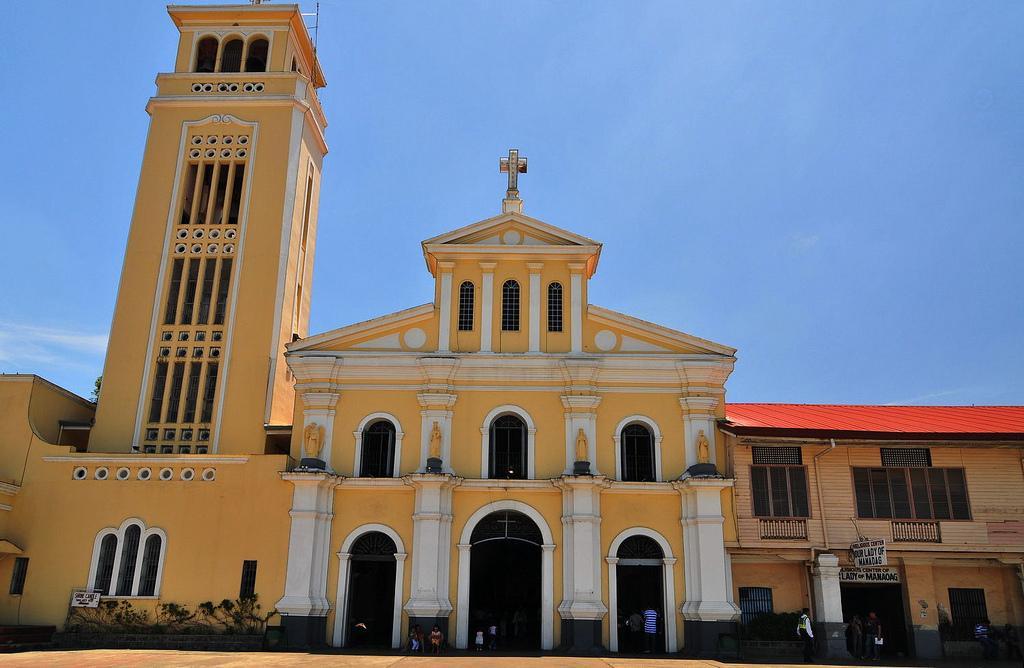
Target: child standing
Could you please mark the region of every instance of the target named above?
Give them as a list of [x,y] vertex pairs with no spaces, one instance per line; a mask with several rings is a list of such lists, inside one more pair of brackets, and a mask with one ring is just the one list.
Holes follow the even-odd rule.
[[439,654],[443,640],[443,635],[438,626],[434,625],[429,637],[431,646],[431,650],[433,654]]
[[475,634],[475,649],[479,652],[483,650],[484,642],[484,633],[482,629],[478,629]]

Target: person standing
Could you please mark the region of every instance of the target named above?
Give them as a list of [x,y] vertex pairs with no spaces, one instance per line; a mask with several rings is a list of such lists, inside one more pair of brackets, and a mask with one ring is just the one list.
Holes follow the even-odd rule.
[[875,612],[869,612],[865,628],[866,641],[865,654],[865,658],[875,660],[879,660],[879,651],[884,642],[882,626]]
[[998,658],[998,645],[992,637],[991,632],[990,623],[988,619],[984,619],[975,625],[974,632],[975,639],[981,644],[983,651],[983,655],[985,659],[994,659]]
[[803,642],[803,659],[804,663],[812,663],[814,659],[814,648],[813,631],[808,608],[802,609],[797,628],[797,634]]
[[639,611],[634,611],[628,618],[627,623],[630,633],[630,640],[631,650],[635,653],[640,653],[643,649],[642,645],[643,641],[643,630],[644,620]]
[[497,626],[492,622],[488,627],[488,649],[492,651],[496,651],[497,639]]
[[438,625],[434,625],[430,633],[429,637],[431,648],[431,652],[436,655],[440,655],[441,647],[444,637]]
[[853,657],[859,659],[863,658],[864,650],[864,623],[860,615],[854,615],[850,625],[850,633],[851,645],[850,652]]
[[653,606],[648,606],[643,613],[643,625],[645,640],[645,653],[650,653],[654,651],[657,632],[658,618],[658,613]]

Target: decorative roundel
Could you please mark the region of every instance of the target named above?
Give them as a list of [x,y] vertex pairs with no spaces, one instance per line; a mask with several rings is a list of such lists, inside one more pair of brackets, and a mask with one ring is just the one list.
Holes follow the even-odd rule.
[[216,470],[213,468],[207,468],[202,471],[201,478],[204,481],[211,481],[215,480],[216,476]]
[[192,253],[200,253],[202,250],[202,245],[200,244],[194,244],[191,249]]
[[179,229],[176,234],[177,238],[179,239],[183,239],[187,238],[188,234],[188,230],[183,228],[184,229]]
[[236,152],[236,156],[240,158],[244,158],[248,155],[246,149],[238,149]]
[[106,480],[109,476],[109,470],[105,467],[100,467],[95,470],[94,474],[94,478],[98,480]]
[[234,239],[236,236],[236,231],[232,229],[225,231],[225,238],[231,240],[229,239]]
[[173,469],[165,467],[161,469],[158,475],[159,479],[163,481],[167,481],[173,479]]
[[222,149],[221,153],[221,157],[224,158],[230,158],[232,153],[230,149],[224,148],[226,149]]
[[205,156],[208,158],[215,158],[217,153],[218,152],[214,149],[209,149],[205,152]]
[[215,136],[209,136],[207,139],[207,143],[211,145],[214,145],[218,143],[219,139],[219,137],[214,135]]
[[227,90],[227,84],[225,83],[222,83],[218,84],[218,91],[221,92],[226,92]]
[[209,236],[211,239],[215,239],[219,238],[220,234],[219,230],[214,229],[210,231]]
[[222,143],[226,145],[233,143],[233,137],[231,136],[225,136]]
[[175,247],[175,252],[178,253],[182,253],[186,252],[187,248],[188,247],[184,244],[177,244]]
[[212,92],[213,90],[213,85],[209,83],[203,85],[203,91],[206,92]]
[[192,149],[190,152],[190,158],[196,159],[200,157],[202,152],[198,149]]
[[212,254],[213,253],[217,253],[219,248],[217,244],[208,244],[207,248],[207,252]]
[[255,83],[253,87],[253,89],[257,92],[262,92],[264,89],[264,84],[262,83]]
[[194,479],[195,475],[195,470],[192,468],[185,468],[181,470],[179,475],[181,480],[186,481],[190,481]]
[[117,470],[115,476],[117,480],[127,480],[130,476],[130,470],[126,467],[122,467]]
[[193,237],[197,239],[203,238],[204,234],[204,230],[200,229],[197,229],[193,231]]
[[229,92],[237,92],[239,87],[237,83],[230,83],[228,87]]
[[248,92],[252,92],[254,87],[252,83],[245,83],[243,86],[243,91]]
[[232,244],[225,244],[223,248],[223,252],[229,254],[234,252],[234,245]]
[[424,330],[420,328],[412,328],[404,332],[403,339],[407,347],[417,349],[423,346],[426,342],[427,336]]
[[140,468],[136,475],[138,480],[142,481],[146,481],[150,480],[152,476],[152,472],[150,468]]
[[606,329],[598,332],[595,336],[595,344],[599,350],[604,351],[612,350],[617,345],[617,337],[615,333]]
[[203,143],[204,138],[201,136],[193,136],[192,139],[192,144],[195,145],[199,145]]
[[193,83],[191,87],[191,91],[194,93],[198,93],[202,91],[203,86],[199,83]]
[[505,245],[518,245],[522,240],[522,236],[519,231],[510,229],[506,231],[502,234],[502,240]]
[[87,476],[88,472],[86,467],[80,466],[74,469],[72,475],[74,480],[84,480]]
[[238,137],[238,143],[244,145],[248,143],[249,142],[249,138],[247,135],[243,135]]

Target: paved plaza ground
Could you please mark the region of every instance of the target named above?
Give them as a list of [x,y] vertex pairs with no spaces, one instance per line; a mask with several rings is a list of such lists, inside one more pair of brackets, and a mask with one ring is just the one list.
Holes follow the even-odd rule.
[[[321,654],[274,652],[209,652],[130,650],[78,650],[74,651],[39,651],[0,655],[0,667],[43,666],[58,668],[114,668],[122,666],[168,667],[217,666],[319,667],[324,666],[371,668],[516,668],[639,668],[643,667],[704,668],[734,668],[799,665],[790,663],[766,664],[721,663],[716,661],[661,658],[530,656],[462,655],[434,657],[387,655]],[[979,662],[942,662],[942,668],[965,668],[983,665],[987,668],[1019,668],[1020,662]],[[903,665],[923,666],[928,664],[912,663]],[[878,666],[886,664],[873,663],[864,665]],[[845,664],[827,664],[837,666]]]

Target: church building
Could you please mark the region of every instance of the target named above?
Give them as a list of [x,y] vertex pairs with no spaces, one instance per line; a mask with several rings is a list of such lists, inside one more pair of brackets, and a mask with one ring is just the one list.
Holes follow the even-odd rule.
[[[823,407],[725,403],[725,386],[736,361],[736,349],[592,304],[588,285],[598,277],[602,246],[569,221],[548,222],[526,214],[518,186],[529,162],[515,148],[497,162],[495,210],[421,242],[424,264],[435,283],[424,303],[320,334],[308,330],[327,120],[316,91],[327,84],[297,4],[170,6],[168,12],[180,35],[173,72],[159,74],[146,108],[151,118],[98,403],[94,405],[33,375],[0,375],[0,578],[10,579],[9,595],[0,593],[0,623],[63,625],[74,592],[93,592],[143,609],[257,595],[293,647],[401,647],[411,625],[441,629],[450,645],[466,649],[477,631],[496,626],[505,650],[632,651],[625,619],[649,607],[660,615],[655,650],[707,656],[735,650],[737,627],[760,614],[809,608],[825,634],[820,651],[839,656],[843,623],[873,605],[901,630],[901,650],[924,657],[941,655],[951,631],[985,614],[998,624],[1024,625],[1024,407],[970,408]],[[864,567],[850,550],[866,538],[888,545],[886,561]]]

